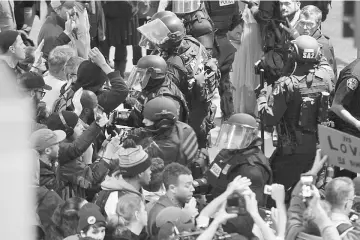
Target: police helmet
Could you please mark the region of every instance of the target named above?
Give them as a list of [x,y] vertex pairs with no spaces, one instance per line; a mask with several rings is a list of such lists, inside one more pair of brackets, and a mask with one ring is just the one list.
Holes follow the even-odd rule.
[[151,74],[150,75],[151,79],[161,79],[165,77],[166,72],[167,68],[167,64],[165,60],[161,57],[156,55],[148,55],[143,57],[138,61],[137,66],[137,67],[143,69],[147,69],[147,72]]
[[306,35],[302,35],[302,36],[297,37],[293,43],[295,48],[297,61],[304,62],[318,62],[320,59],[321,55],[320,50],[320,46],[316,39],[310,36]]
[[234,114],[228,119],[227,123],[230,124],[236,124],[249,126],[255,128],[257,128],[257,124],[256,119],[252,116],[248,114],[242,113],[236,113],[238,114]]
[[186,30],[182,20],[175,16],[167,16],[160,19],[166,26],[169,30],[170,32],[168,35],[168,40],[167,40],[163,43],[159,44],[159,47],[163,49],[167,49],[171,48],[175,46],[184,38],[186,34]]
[[178,110],[175,104],[171,99],[161,96],[153,99],[147,102],[144,107],[143,114],[144,118],[154,122],[165,119],[174,121],[178,120]]

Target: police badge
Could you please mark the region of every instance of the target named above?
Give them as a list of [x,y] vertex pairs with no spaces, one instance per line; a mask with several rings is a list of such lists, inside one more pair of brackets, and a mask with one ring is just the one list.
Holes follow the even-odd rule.
[[354,91],[358,86],[358,81],[354,78],[349,78],[347,81],[347,86],[349,89]]

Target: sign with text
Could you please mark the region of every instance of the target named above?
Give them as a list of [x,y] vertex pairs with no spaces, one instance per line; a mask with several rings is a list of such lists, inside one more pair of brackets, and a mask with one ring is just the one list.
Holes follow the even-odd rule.
[[355,172],[360,173],[360,138],[355,137],[351,135],[325,126],[319,125],[318,129],[320,146],[323,155],[327,155],[329,159],[329,163],[336,166]]

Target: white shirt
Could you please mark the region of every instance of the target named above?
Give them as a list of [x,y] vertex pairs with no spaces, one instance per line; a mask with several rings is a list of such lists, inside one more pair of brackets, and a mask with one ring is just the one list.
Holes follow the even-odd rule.
[[46,84],[52,87],[52,90],[46,92],[46,93],[43,99],[41,100],[45,102],[48,110],[51,111],[53,107],[54,102],[59,98],[60,94],[61,87],[65,84],[66,84],[66,81],[63,81],[55,77],[48,73],[45,77],[44,75],[44,80]]

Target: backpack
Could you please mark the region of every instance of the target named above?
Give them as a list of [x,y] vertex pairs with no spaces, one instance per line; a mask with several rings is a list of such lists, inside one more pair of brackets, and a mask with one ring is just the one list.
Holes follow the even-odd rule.
[[72,103],[72,99],[75,93],[73,89],[70,87],[67,89],[65,89],[66,85],[64,85],[61,89],[59,97],[55,101],[52,108],[52,113],[58,112],[66,110],[70,110],[70,111],[74,110],[74,108]]

